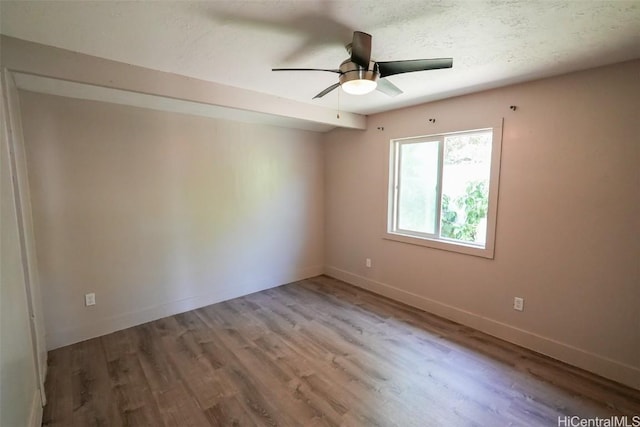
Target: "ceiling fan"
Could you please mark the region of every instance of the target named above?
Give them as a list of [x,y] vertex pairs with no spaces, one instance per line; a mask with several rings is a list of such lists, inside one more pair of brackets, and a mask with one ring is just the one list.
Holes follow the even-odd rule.
[[338,69],[290,68],[273,68],[272,71],[319,71],[337,73],[339,77],[339,82],[332,85],[317,94],[313,99],[320,98],[337,88],[341,86],[344,91],[350,94],[361,95],[369,93],[376,89],[390,96],[396,96],[404,92],[385,78],[389,76],[402,73],[440,69],[453,67],[453,58],[422,59],[379,62],[371,61],[371,35],[360,31],[354,31],[352,43],[345,46],[351,57],[341,63]]

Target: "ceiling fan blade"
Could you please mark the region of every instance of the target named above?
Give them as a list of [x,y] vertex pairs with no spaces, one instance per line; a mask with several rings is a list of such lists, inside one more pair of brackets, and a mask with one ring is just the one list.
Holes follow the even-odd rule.
[[428,59],[408,60],[377,62],[380,73],[380,77],[386,77],[392,75],[403,73],[438,69],[451,68],[453,63],[453,58],[439,58],[437,59]]
[[354,31],[353,38],[351,45],[351,61],[363,67],[368,68],[370,60],[371,54],[371,44],[372,36],[366,33],[358,31]]
[[305,68],[273,68],[272,71],[314,71],[331,72],[341,74],[340,70],[336,69],[325,69]]
[[313,99],[320,98],[324,96],[335,89],[340,86],[340,83],[335,83],[337,84],[332,85],[325,89],[321,92],[314,96]]
[[377,85],[376,89],[381,92],[391,97],[394,97],[403,93],[403,91],[387,79],[382,78],[377,81]]

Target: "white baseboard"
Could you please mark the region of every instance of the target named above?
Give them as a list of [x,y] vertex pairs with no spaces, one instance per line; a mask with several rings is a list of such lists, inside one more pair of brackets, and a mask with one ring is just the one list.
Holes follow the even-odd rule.
[[40,389],[35,389],[33,395],[30,411],[29,419],[27,427],[41,427],[42,423],[43,413],[43,407],[41,402],[40,393]]
[[626,385],[640,390],[640,368],[616,361],[611,359],[510,325],[433,300],[395,287],[388,284],[369,279],[332,266],[326,266],[324,274],[392,299],[423,310],[529,349]]
[[47,335],[47,346],[50,350],[100,336],[162,318],[253,293],[272,288],[288,283],[323,274],[323,266],[313,266],[307,268],[275,274],[271,277],[259,276],[233,285],[209,294],[199,295],[144,308],[134,312],[122,313],[106,318],[100,319],[93,323],[80,325],[76,327],[59,331],[50,331]]

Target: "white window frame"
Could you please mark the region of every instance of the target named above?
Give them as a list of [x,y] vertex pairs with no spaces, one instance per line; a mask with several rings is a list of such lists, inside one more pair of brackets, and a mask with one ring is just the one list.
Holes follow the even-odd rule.
[[[388,170],[389,175],[388,186],[386,231],[383,237],[390,240],[487,258],[494,259],[495,236],[497,217],[501,152],[502,140],[502,122],[498,125],[454,131],[415,137],[397,138],[390,140]],[[447,135],[476,132],[492,130],[492,144],[486,238],[484,247],[477,244],[439,237],[441,215],[441,195],[443,168],[443,157],[444,139]],[[436,234],[431,234],[397,228],[397,213],[400,188],[399,178],[400,160],[398,155],[400,145],[426,142],[439,142],[439,158],[438,165],[436,221],[437,225]]]

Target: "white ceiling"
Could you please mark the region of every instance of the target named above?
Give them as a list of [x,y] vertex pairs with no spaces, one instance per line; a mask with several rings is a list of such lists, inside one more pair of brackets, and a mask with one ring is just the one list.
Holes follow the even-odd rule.
[[[118,1],[0,1],[0,32],[10,36],[136,65],[247,89],[313,104],[356,113],[369,114],[457,95],[640,57],[640,1],[431,1],[379,0],[215,1],[211,2],[173,1],[122,2]],[[406,93],[395,98],[376,92],[363,96],[351,96],[337,90],[317,101],[310,98],[336,81],[336,74],[313,72],[270,72],[271,67],[335,68],[348,56],[343,46],[349,42],[354,29],[373,34],[373,60],[387,60],[454,57],[454,68],[393,76],[388,78]]]

